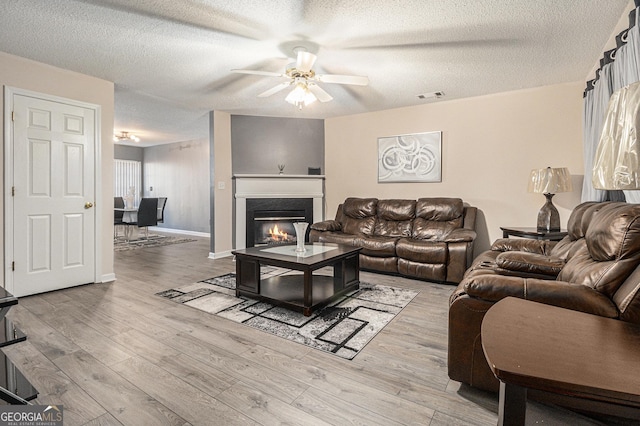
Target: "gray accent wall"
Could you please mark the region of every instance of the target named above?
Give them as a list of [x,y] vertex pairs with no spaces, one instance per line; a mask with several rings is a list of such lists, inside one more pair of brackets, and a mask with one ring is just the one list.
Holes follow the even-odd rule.
[[114,159],[123,160],[138,161],[143,162],[143,148],[125,145],[114,144]]
[[233,174],[279,174],[278,164],[285,164],[284,174],[308,174],[308,167],[321,168],[321,174],[324,174],[324,120],[315,119],[284,118],[231,115],[232,163]]
[[150,147],[144,149],[143,169],[144,197],[167,197],[164,218],[164,223],[157,226],[172,229],[208,233],[210,232],[210,159],[209,138]]

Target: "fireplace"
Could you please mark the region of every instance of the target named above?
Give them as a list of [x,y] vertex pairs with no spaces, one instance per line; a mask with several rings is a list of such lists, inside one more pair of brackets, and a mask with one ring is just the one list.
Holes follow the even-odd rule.
[[[278,228],[293,237],[291,243],[295,243],[295,231],[292,223],[304,221],[310,224],[324,220],[324,176],[320,175],[234,175],[235,198],[234,211],[235,220],[234,247],[238,249],[254,246],[257,238],[260,245],[264,243],[264,233],[268,234],[268,230],[276,224],[271,218],[277,218]],[[257,216],[259,225],[254,220]]]
[[[246,199],[246,247],[269,245],[288,244],[297,242],[293,223],[302,222],[313,223],[313,198],[282,198],[274,199],[258,198],[258,199]],[[309,240],[306,235],[305,241]]]

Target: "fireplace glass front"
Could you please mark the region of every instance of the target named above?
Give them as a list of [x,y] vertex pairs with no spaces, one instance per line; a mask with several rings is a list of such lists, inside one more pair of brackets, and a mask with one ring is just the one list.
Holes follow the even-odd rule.
[[[291,244],[296,243],[296,235],[293,223],[298,222],[306,222],[311,224],[313,220],[313,199],[247,199],[247,234],[246,247],[270,245]],[[308,230],[304,240],[308,242]]]

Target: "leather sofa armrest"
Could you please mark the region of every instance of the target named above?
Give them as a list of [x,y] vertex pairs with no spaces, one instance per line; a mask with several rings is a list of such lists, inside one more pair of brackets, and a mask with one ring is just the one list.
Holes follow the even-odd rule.
[[343,228],[342,227],[340,223],[334,220],[328,220],[320,222],[319,222],[312,224],[310,228],[317,231],[339,231]]
[[510,276],[488,275],[479,275],[464,281],[464,290],[469,296],[479,298],[484,300],[496,302],[505,297],[511,296],[555,306],[610,318],[617,318],[619,313],[613,301],[598,291],[584,285],[552,280],[532,279]]
[[498,254],[496,258],[496,264],[501,268],[512,271],[523,272],[530,274],[537,274],[548,275],[552,277],[556,277],[566,263],[563,259],[530,252],[518,251],[510,251]]
[[443,241],[448,243],[459,242],[470,242],[474,241],[477,235],[475,231],[469,229],[461,228],[457,228],[452,231],[448,234],[446,236]]
[[541,254],[545,254],[549,252],[553,246],[555,246],[556,242],[552,242],[545,240],[523,239],[509,238],[503,238],[495,240],[491,247],[491,250],[496,251],[501,251],[505,252],[510,251],[521,251]]

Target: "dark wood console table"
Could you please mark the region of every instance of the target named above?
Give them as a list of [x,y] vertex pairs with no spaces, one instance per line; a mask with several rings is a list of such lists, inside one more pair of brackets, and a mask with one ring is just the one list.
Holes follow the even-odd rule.
[[503,232],[503,238],[509,238],[509,236],[514,236],[523,238],[543,240],[558,241],[564,238],[567,234],[567,230],[555,231],[543,231],[539,230],[535,227],[499,227]]
[[586,403],[579,408],[616,416],[640,420],[640,374],[636,373],[640,362],[640,325],[602,317],[515,298],[508,297],[495,304],[486,314],[481,326],[482,344],[485,355],[491,369],[500,382],[499,425],[524,425],[527,388],[539,390],[565,397],[576,397]]

